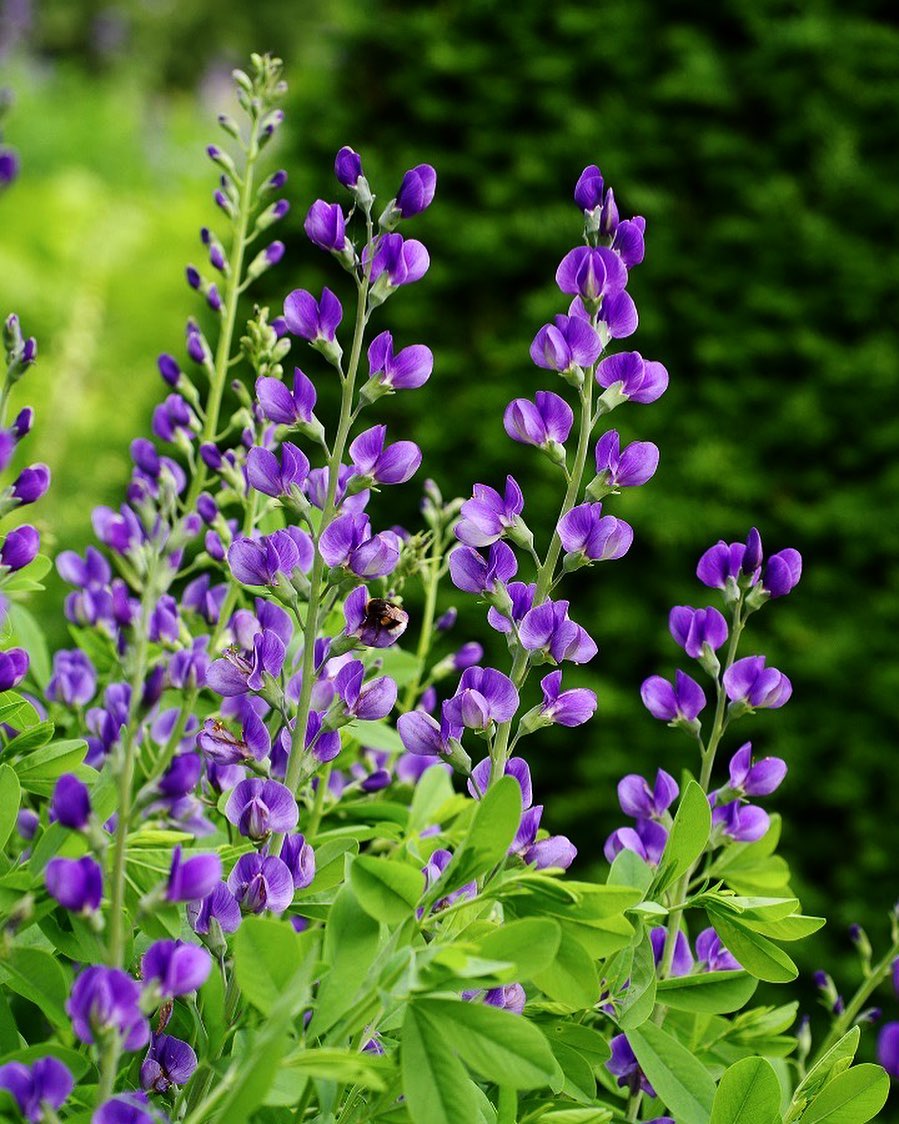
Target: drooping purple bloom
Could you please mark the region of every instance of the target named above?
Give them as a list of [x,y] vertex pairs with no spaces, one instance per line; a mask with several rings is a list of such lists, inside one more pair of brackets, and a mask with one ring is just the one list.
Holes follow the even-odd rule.
[[436,191],[437,173],[430,164],[420,164],[405,173],[395,201],[395,206],[401,218],[408,219],[424,211],[432,202]]
[[514,399],[505,409],[503,421],[505,430],[509,437],[518,442],[544,448],[563,445],[570,433],[574,417],[573,412],[567,402],[557,394],[549,391],[537,391],[533,400],[522,398]]
[[316,392],[312,382],[299,367],[295,367],[292,392],[281,380],[266,376],[260,377],[255,384],[256,397],[263,414],[271,423],[295,426],[299,423],[311,423],[313,416],[313,411],[317,398]]
[[650,865],[656,866],[662,857],[668,837],[668,832],[662,825],[651,819],[638,819],[633,828],[629,827],[620,828],[610,835],[604,844],[604,854],[608,862],[613,862],[614,858],[623,850],[628,850],[633,852]]
[[728,697],[731,701],[741,703],[750,708],[779,708],[788,701],[792,693],[792,685],[788,677],[778,670],[766,666],[766,658],[762,656],[748,656],[737,661],[725,671],[722,681]]
[[779,787],[787,773],[787,763],[778,757],[766,757],[753,763],[751,742],[746,742],[732,757],[729,764],[730,787],[734,792],[748,796],[770,795]]
[[408,614],[397,605],[382,598],[369,598],[367,589],[363,586],[358,586],[344,601],[345,629],[347,636],[355,637],[364,647],[385,648],[395,643],[405,632],[409,619]]
[[556,272],[556,282],[563,293],[580,296],[583,301],[597,302],[607,295],[615,295],[626,287],[628,278],[627,270],[620,256],[607,247],[592,247],[584,245],[575,248],[565,255]]
[[757,806],[743,803],[739,800],[734,800],[726,804],[712,807],[712,827],[718,827],[727,836],[735,842],[756,842],[766,834],[770,826],[770,818],[764,810]]
[[79,859],[55,858],[50,861],[44,871],[45,884],[49,893],[63,908],[76,913],[93,913],[99,908],[103,891],[103,876],[101,866],[90,856],[84,856]]
[[242,855],[235,865],[228,879],[228,888],[244,911],[254,913],[271,912],[279,915],[290,905],[294,894],[293,877],[289,868],[281,859],[275,856],[264,856],[256,853]]
[[387,425],[376,425],[358,435],[350,445],[349,451],[355,473],[378,483],[387,485],[404,483],[414,475],[421,463],[422,453],[418,445],[410,441],[400,441],[386,445]]
[[575,367],[588,368],[596,362],[602,350],[602,341],[589,323],[577,316],[556,315],[552,324],[544,325],[537,333],[530,347],[530,357],[536,366],[562,373],[569,372]]
[[241,781],[233,790],[225,807],[225,815],[229,822],[237,826],[241,834],[259,842],[273,832],[284,834],[296,828],[299,817],[297,802],[290,790],[278,781],[252,778]]
[[312,847],[306,840],[303,834],[289,835],[283,840],[280,857],[290,870],[295,890],[305,889],[314,881],[316,868],[315,855]]
[[433,369],[433,353],[426,345],[410,345],[394,354],[392,334],[388,331],[384,331],[374,338],[368,349],[368,357],[370,377],[377,378],[379,383],[394,390],[418,388],[428,381]]
[[512,475],[506,477],[504,495],[488,485],[474,484],[472,497],[461,506],[461,518],[455,529],[456,538],[467,545],[477,547],[488,546],[510,532],[514,532],[521,524],[520,516],[524,505],[523,493]]
[[400,549],[398,537],[390,532],[382,532],[373,536],[369,518],[364,512],[343,514],[332,521],[322,533],[319,542],[319,549],[324,560],[329,566],[344,566],[359,577],[369,579],[384,576],[392,571],[399,560]]
[[206,898],[220,881],[222,876],[221,860],[217,854],[201,854],[182,859],[182,850],[180,845],[176,845],[173,852],[171,866],[165,894],[166,900],[173,902],[194,902]]
[[782,597],[789,593],[799,582],[802,570],[802,561],[800,553],[792,548],[786,548],[770,557],[765,565],[762,583],[763,587],[772,598]]
[[216,922],[224,933],[236,932],[241,923],[240,909],[236,899],[226,883],[218,882],[207,896],[201,899],[193,899],[187,906],[188,921],[195,932],[205,935],[209,933],[212,922]]
[[71,829],[81,831],[86,827],[90,819],[91,811],[90,795],[87,786],[74,774],[61,774],[56,783],[49,807],[49,819]]
[[564,550],[574,558],[595,561],[616,560],[627,552],[633,540],[633,529],[628,523],[613,516],[603,516],[601,502],[578,505],[569,510],[558,523],[558,531]]
[[695,944],[697,961],[708,971],[714,972],[721,971],[740,971],[741,966],[736,959],[722,943],[714,928],[710,927],[700,932],[696,938]]
[[659,769],[652,789],[642,776],[630,774],[622,778],[617,787],[619,802],[623,813],[638,819],[657,819],[663,816],[679,794],[679,786],[673,777],[663,769]]
[[397,690],[395,681],[388,676],[379,676],[364,683],[365,665],[360,660],[352,660],[342,667],[335,678],[334,683],[337,694],[342,701],[345,717],[369,721],[384,718],[393,708],[396,702]]
[[135,980],[119,969],[100,966],[91,966],[82,971],[76,979],[66,1007],[76,1035],[83,1043],[92,1044],[106,1032],[113,1031],[119,1035],[122,1049],[129,1052],[141,1049],[149,1040],[149,1024],[139,1008],[140,989]]
[[330,204],[319,198],[311,205],[304,222],[304,231],[312,243],[323,250],[340,254],[346,249],[345,217],[339,203]]
[[142,1088],[147,1092],[165,1093],[173,1086],[185,1085],[197,1068],[197,1057],[191,1046],[186,1042],[168,1034],[154,1034],[151,1039],[149,1050],[142,1063],[140,1071],[140,1080]]
[[39,1124],[46,1119],[45,1112],[47,1108],[54,1110],[59,1109],[67,1099],[72,1091],[74,1083],[71,1073],[61,1061],[51,1055],[37,1060],[30,1065],[15,1061],[0,1066],[0,1089],[6,1090],[16,1102],[23,1118],[31,1124]]
[[38,531],[32,526],[27,524],[14,528],[8,532],[0,549],[0,566],[5,567],[12,571],[19,571],[31,563],[37,555],[40,547],[40,537]]
[[502,723],[510,720],[518,709],[519,701],[518,692],[510,679],[502,673],[492,668],[469,667],[462,674],[455,695],[444,704],[444,713],[451,724],[478,730],[487,729],[492,722]]
[[606,1063],[606,1067],[613,1076],[617,1077],[619,1086],[623,1087],[636,1083],[649,1097],[655,1097],[655,1092],[641,1071],[635,1055],[625,1035],[620,1033],[610,1040],[611,1057]]
[[616,387],[618,396],[622,399],[644,404],[649,404],[657,400],[667,388],[669,379],[667,369],[659,362],[645,360],[638,352],[621,352],[606,357],[598,366],[596,372],[596,380],[601,387],[608,389]]
[[604,486],[614,488],[638,486],[647,482],[655,473],[658,466],[660,456],[658,447],[651,442],[633,442],[621,450],[619,435],[616,430],[609,430],[600,437],[595,450],[595,459],[597,475]]
[[490,544],[487,559],[471,546],[459,546],[449,554],[449,568],[452,581],[456,588],[467,592],[493,594],[513,577],[517,571],[517,559],[511,548],[501,540]]
[[589,721],[597,708],[597,699],[594,691],[584,688],[573,688],[562,692],[562,672],[556,669],[541,680],[543,701],[540,707],[540,713],[544,720],[567,727],[575,727]]
[[589,662],[597,653],[597,646],[585,630],[568,617],[568,601],[554,601],[548,600],[526,612],[519,626],[519,638],[522,645],[527,651],[540,652],[557,663],[567,660],[577,664]]
[[677,670],[674,685],[660,676],[653,676],[645,680],[641,688],[641,697],[645,706],[655,718],[669,722],[680,721],[693,723],[706,704],[706,696],[698,683],[683,671]]
[[728,628],[726,620],[720,612],[713,607],[698,609],[686,606],[675,606],[669,614],[669,631],[676,642],[691,658],[698,659],[703,656],[706,646],[713,651],[719,649],[728,639]]
[[311,343],[334,344],[336,331],[342,319],[342,307],[339,300],[330,289],[324,288],[320,303],[308,291],[299,289],[292,291],[284,300],[284,317],[289,332]]
[[152,986],[160,998],[169,999],[198,990],[209,976],[212,965],[209,953],[200,946],[178,940],[160,940],[151,945],[141,960],[141,974],[145,987]]
[[[694,962],[686,934],[679,928],[675,940],[674,951],[669,973],[672,978],[687,975],[692,971]],[[657,966],[661,963],[666,937],[666,928],[662,926],[655,926],[650,929],[650,938],[655,962]]]
[[271,451],[261,446],[254,446],[248,450],[246,462],[246,475],[248,484],[257,491],[273,497],[291,496],[295,490],[299,495],[310,470],[309,460],[293,442],[286,441],[281,444],[280,459]]

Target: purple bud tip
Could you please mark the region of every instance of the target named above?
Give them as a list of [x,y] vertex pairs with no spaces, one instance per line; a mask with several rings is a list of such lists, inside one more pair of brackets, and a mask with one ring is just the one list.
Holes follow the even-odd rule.
[[196,268],[192,266],[188,266],[186,269],[186,278],[190,287],[194,289],[199,289],[201,282],[200,274]]
[[265,257],[267,262],[271,265],[277,264],[283,257],[285,250],[285,246],[283,242],[279,241],[274,241],[265,249]]
[[278,190],[286,184],[288,177],[286,170],[279,170],[272,175],[268,180],[267,187],[271,190]]
[[157,366],[164,381],[172,387],[176,386],[181,374],[179,366],[173,356],[163,353],[157,358]]
[[207,146],[206,151],[210,159],[215,160],[219,159],[222,154],[220,149],[216,146],[211,144]]
[[211,233],[208,227],[202,227],[200,231],[200,235],[201,241],[204,245],[209,245],[211,240]]

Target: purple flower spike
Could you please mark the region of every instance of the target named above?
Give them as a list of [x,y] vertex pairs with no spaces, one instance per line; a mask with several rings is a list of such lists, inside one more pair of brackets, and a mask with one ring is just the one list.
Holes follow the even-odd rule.
[[150,946],[141,961],[141,975],[145,987],[152,986],[160,998],[169,999],[188,994],[199,989],[208,978],[212,965],[210,954],[200,946],[178,940],[160,940]]
[[486,729],[492,722],[502,723],[510,720],[518,709],[519,701],[518,692],[508,677],[493,668],[469,667],[462,674],[455,695],[444,704],[444,713],[450,723],[457,726],[463,726],[478,730]]
[[593,715],[597,706],[597,699],[594,691],[584,688],[575,688],[565,691],[561,691],[562,679],[562,672],[558,670],[552,672],[541,680],[543,700],[540,710],[541,717],[550,722],[567,727],[574,727],[586,723]]
[[289,868],[279,857],[249,853],[240,857],[228,878],[228,887],[244,911],[258,914],[267,911],[280,915],[291,903],[294,893],[293,877]]
[[573,412],[567,402],[555,393],[547,391],[537,391],[533,402],[521,397],[510,402],[505,411],[503,421],[505,430],[509,437],[518,442],[548,449],[563,445],[570,433],[573,422]]
[[802,561],[800,553],[792,548],[787,548],[770,557],[765,567],[762,584],[764,588],[772,598],[782,597],[789,593],[799,582],[802,570]]
[[699,659],[704,653],[706,646],[713,652],[720,648],[728,639],[728,626],[722,614],[716,608],[696,609],[686,606],[676,606],[671,611],[669,617],[669,631],[676,642],[692,659]]
[[602,516],[602,504],[597,502],[578,505],[567,512],[559,522],[558,531],[564,550],[571,556],[570,565],[576,566],[586,560],[590,562],[620,559],[627,551],[633,542],[633,530],[629,524],[613,516]]
[[311,343],[321,343],[334,344],[336,331],[342,319],[342,305],[330,289],[324,288],[320,303],[307,290],[294,290],[284,300],[284,317],[289,332]]
[[770,818],[762,808],[735,800],[727,804],[712,808],[712,827],[718,827],[727,836],[735,842],[755,842],[764,837],[770,826]]
[[[689,974],[693,970],[694,961],[686,935],[682,930],[678,930],[675,940],[675,946],[670,971],[671,977],[677,977]],[[650,938],[655,962],[657,966],[661,963],[666,937],[666,930],[664,926],[656,926],[650,929]]]
[[753,763],[751,755],[752,750],[751,743],[747,742],[732,757],[729,766],[729,786],[733,791],[745,796],[758,796],[771,794],[781,785],[787,773],[787,763],[778,757],[767,757]]
[[140,1068],[140,1080],[142,1088],[148,1092],[165,1093],[173,1086],[184,1085],[197,1069],[197,1058],[195,1052],[188,1043],[167,1034],[154,1034],[151,1040],[150,1048]]
[[786,675],[774,668],[766,668],[766,658],[762,656],[749,656],[735,662],[724,674],[722,682],[728,697],[733,703],[742,703],[748,708],[779,708],[788,701],[792,693],[792,684]]
[[289,789],[277,781],[252,778],[240,782],[233,790],[225,807],[225,815],[229,822],[237,826],[241,834],[257,841],[262,840],[272,833],[286,834],[296,827],[299,817],[297,802]]
[[241,915],[238,903],[228,886],[220,881],[204,899],[191,901],[187,907],[188,921],[195,932],[205,935],[209,933],[212,922],[216,922],[224,934],[235,932],[241,924]]
[[461,518],[455,529],[456,538],[469,546],[480,547],[489,545],[520,526],[520,517],[524,504],[523,493],[512,475],[506,477],[506,487],[503,495],[488,485],[474,484],[472,497],[461,506]]
[[741,970],[741,965],[726,948],[714,928],[709,927],[698,934],[695,944],[696,950],[696,958],[707,971],[736,971]]
[[471,546],[459,546],[450,553],[449,564],[451,578],[455,587],[465,592],[491,594],[497,592],[500,586],[508,582],[517,572],[517,559],[511,548],[505,542],[497,541],[490,545],[487,560]]
[[312,243],[323,250],[335,253],[341,253],[346,249],[345,218],[340,204],[330,204],[318,198],[311,206],[304,222],[305,233]]
[[540,652],[557,663],[567,660],[577,664],[589,662],[597,653],[597,646],[587,632],[568,617],[568,601],[548,601],[526,612],[519,625],[519,639],[525,649],[532,652]]
[[633,442],[620,451],[619,433],[613,429],[603,434],[597,443],[595,452],[596,472],[605,486],[615,488],[638,486],[647,482],[655,473],[658,466],[660,454],[657,446],[651,442]]
[[99,865],[91,856],[85,856],[79,859],[54,858],[48,863],[44,873],[46,886],[49,893],[63,908],[75,913],[93,913],[99,908],[103,890],[103,875]]
[[344,705],[344,712],[347,717],[368,721],[383,718],[392,710],[396,702],[397,690],[396,683],[389,676],[383,676],[364,682],[365,668],[361,661],[353,660],[343,666],[338,673],[334,681],[335,688]]
[[668,387],[668,374],[666,368],[658,362],[644,360],[638,352],[622,352],[607,357],[597,366],[596,379],[600,386],[609,390],[615,387],[614,396],[620,400],[648,404],[658,400]]
[[645,706],[655,718],[669,722],[681,721],[690,724],[695,722],[698,715],[706,705],[706,696],[698,683],[683,671],[677,670],[674,687],[670,682],[659,676],[649,677],[641,686],[641,697]]
[[268,449],[256,445],[247,452],[246,475],[248,484],[257,491],[273,497],[291,496],[295,492],[299,494],[310,470],[310,463],[304,453],[293,443],[286,441],[281,444],[281,461]]
[[174,849],[165,898],[170,902],[191,902],[201,900],[209,895],[220,881],[222,876],[221,860],[217,854],[202,854],[183,859],[181,846],[177,845]]
[[658,865],[664,851],[669,832],[660,824],[650,819],[639,819],[633,828],[627,827],[619,829],[609,836],[604,846],[604,854],[608,862],[613,862],[614,858],[623,850],[633,851],[644,861],[653,866]]
[[83,1043],[92,1044],[106,1031],[113,1030],[119,1035],[123,1049],[130,1052],[140,1049],[149,1041],[149,1026],[139,1007],[140,990],[136,981],[119,969],[97,966],[91,966],[84,970],[76,979],[66,1007],[76,1035]]
[[368,349],[368,356],[370,377],[377,378],[381,385],[394,390],[418,388],[428,381],[433,369],[433,352],[424,345],[410,345],[394,354],[392,334],[388,331],[384,331],[374,338]]
[[617,790],[621,808],[624,813],[638,819],[657,819],[663,816],[679,794],[679,786],[673,777],[663,769],[659,769],[652,789],[643,777],[635,774],[629,774],[619,782]]
[[424,211],[432,202],[436,191],[437,173],[430,164],[420,164],[405,173],[395,201],[395,206],[401,218],[407,219]]
[[589,323],[576,316],[557,315],[552,323],[541,328],[530,346],[530,356],[536,366],[565,373],[576,367],[585,368],[591,367],[597,360],[602,350],[601,340]]
[[619,255],[611,249],[604,247],[579,246],[568,253],[563,259],[556,272],[556,282],[563,293],[577,295],[584,301],[597,302],[607,295],[614,295],[626,288],[628,277],[627,268]]
[[31,1124],[39,1124],[46,1119],[45,1112],[47,1108],[54,1110],[59,1109],[68,1098],[74,1086],[72,1075],[64,1064],[52,1055],[38,1059],[30,1066],[20,1062],[10,1062],[0,1067],[0,1089],[6,1090],[16,1102],[23,1118]]
[[386,444],[387,425],[377,425],[358,435],[351,444],[349,450],[355,472],[374,482],[387,485],[404,483],[413,476],[421,464],[422,454],[418,445],[410,441],[399,441],[390,445]]
[[255,387],[257,400],[264,416],[271,422],[295,427],[298,423],[311,423],[317,398],[314,385],[299,367],[295,367],[292,392],[281,380],[265,376],[258,378]]

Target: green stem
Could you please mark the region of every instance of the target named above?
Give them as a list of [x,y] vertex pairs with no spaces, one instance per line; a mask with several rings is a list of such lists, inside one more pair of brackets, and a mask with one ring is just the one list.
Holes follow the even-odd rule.
[[827,1036],[808,1066],[809,1070],[853,1026],[855,1020],[873,993],[891,972],[893,963],[899,954],[899,939],[897,939],[885,955],[870,972],[840,1016],[834,1022]]
[[319,776],[319,783],[316,791],[312,810],[306,831],[307,836],[314,840],[320,827],[332,769],[330,761]]
[[512,1087],[501,1085],[498,1091],[498,1098],[496,1124],[517,1124],[518,1114],[518,1095],[516,1090]]
[[425,661],[431,646],[441,565],[443,556],[443,527],[435,528],[431,551],[427,566],[427,576],[425,580],[425,600],[419,637],[416,653],[416,670],[413,678],[408,685],[403,704],[403,711],[410,711],[416,702],[425,668]]

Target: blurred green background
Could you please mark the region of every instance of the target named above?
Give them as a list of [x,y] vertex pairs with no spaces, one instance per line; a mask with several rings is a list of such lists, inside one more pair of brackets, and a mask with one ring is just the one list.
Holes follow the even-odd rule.
[[[599,162],[625,213],[648,217],[648,254],[630,284],[642,317],[633,345],[670,368],[671,390],[658,404],[614,415],[623,437],[655,440],[663,452],[658,477],[613,507],[637,528],[627,561],[571,580],[573,611],[600,642],[600,657],[578,678],[599,688],[602,712],[587,734],[555,730],[529,748],[553,829],[568,831],[588,863],[620,820],[613,785],[623,771],[691,766],[689,742],[650,719],[638,700],[641,679],[678,663],[665,623],[670,604],[708,602],[693,576],[696,558],[714,539],[741,537],[756,522],[769,548],[798,547],[807,565],[800,588],[753,619],[751,645],[792,676],[796,694],[787,709],[742,724],[757,752],[783,755],[791,774],[772,804],[786,819],[783,844],[807,912],[825,912],[833,923],[801,951],[805,969],[826,963],[850,991],[856,979],[845,927],[857,920],[882,944],[887,911],[898,895],[899,791],[895,758],[899,629],[899,340],[895,326],[899,286],[899,38],[894,5],[866,0],[730,0],[669,4],[656,0],[462,0],[417,4],[372,0],[100,3],[87,0],[5,0],[0,33],[2,80],[18,97],[6,133],[23,158],[23,177],[0,201],[0,309],[16,308],[41,344],[41,360],[20,395],[40,410],[27,454],[49,461],[56,477],[39,515],[61,549],[88,541],[90,507],[121,497],[130,438],[144,431],[162,389],[153,363],[159,350],[178,350],[192,300],[183,283],[184,263],[202,260],[196,229],[211,218],[212,173],[202,153],[217,111],[228,106],[227,72],[255,48],[283,55],[291,90],[276,160],[289,170],[288,258],[265,282],[273,307],[290,287],[341,283],[337,272],[302,236],[302,217],[315,197],[337,198],[330,161],[344,142],[360,150],[375,191],[389,199],[405,167],[427,160],[439,169],[438,201],[414,226],[433,256],[428,278],[387,305],[382,320],[402,342],[428,342],[436,354],[435,376],[422,392],[399,396],[384,407],[393,431],[415,437],[426,449],[425,469],[451,495],[513,471],[525,487],[530,525],[547,526],[558,503],[558,483],[544,460],[505,439],[500,416],[508,399],[550,385],[530,364],[526,350],[537,327],[564,306],[552,281],[556,263],[581,234],[571,189],[585,163]],[[415,489],[379,501],[385,522],[415,520]],[[480,612],[468,606],[457,638],[485,637]],[[42,616],[60,643],[58,588]]]

